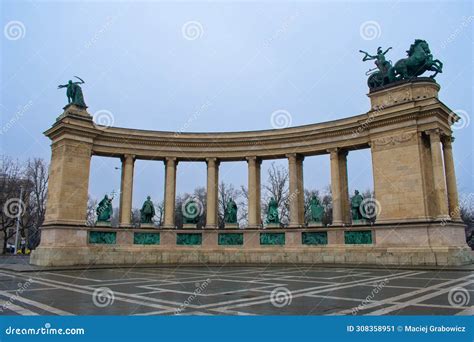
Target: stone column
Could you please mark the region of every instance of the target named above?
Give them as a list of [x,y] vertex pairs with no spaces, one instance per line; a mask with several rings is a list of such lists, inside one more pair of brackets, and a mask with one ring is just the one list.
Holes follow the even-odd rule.
[[326,150],[330,153],[331,177],[332,207],[333,205],[332,221],[332,225],[343,225],[342,206],[341,181],[340,168],[340,163],[339,152],[337,148]]
[[289,166],[289,194],[290,218],[289,227],[293,228],[297,228],[302,226],[304,222],[304,218],[301,214],[303,208],[303,216],[304,216],[304,208],[301,207],[301,194],[305,195],[304,194],[302,175],[302,164],[303,158],[302,158],[296,154],[287,155]]
[[133,189],[134,160],[134,155],[126,154],[121,158],[122,162],[121,184],[120,193],[120,201],[119,226],[130,226],[131,224],[132,199]]
[[261,206],[260,202],[261,198],[260,189],[260,176],[261,160],[256,157],[247,157],[248,167],[248,228],[257,228],[261,226]]
[[166,158],[165,163],[165,200],[164,219],[163,228],[175,228],[175,204],[176,182],[176,172],[177,162],[176,158]]
[[213,229],[218,228],[218,183],[219,163],[216,158],[206,158],[207,166],[207,197],[206,220],[206,228],[210,228]]
[[297,167],[298,173],[298,188],[302,190],[298,192],[299,211],[299,220],[303,226],[305,222],[304,213],[304,186],[303,169],[303,165],[304,157],[300,155],[300,162],[296,164],[299,166]]
[[346,224],[350,224],[352,219],[351,215],[349,194],[348,187],[347,161],[347,157],[348,153],[347,151],[339,150],[338,156],[339,158],[339,166],[340,170],[339,173],[340,177],[341,195],[341,201],[342,221]]
[[437,218],[441,219],[445,219],[449,217],[446,186],[446,181],[444,173],[444,168],[443,164],[441,147],[440,134],[439,130],[432,130],[427,132],[430,138],[430,146],[432,162],[433,174],[433,182],[434,187],[433,192],[437,210],[436,209],[436,214]]
[[444,161],[446,180],[448,199],[449,214],[452,218],[456,220],[460,220],[460,210],[458,196],[456,179],[452,148],[452,143],[455,137],[447,136],[443,140],[443,149]]

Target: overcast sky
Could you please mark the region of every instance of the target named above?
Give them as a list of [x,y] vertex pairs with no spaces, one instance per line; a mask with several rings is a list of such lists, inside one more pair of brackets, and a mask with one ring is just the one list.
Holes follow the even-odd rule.
[[[444,61],[444,72],[436,78],[441,86],[440,99],[465,119],[455,127],[454,150],[459,191],[466,194],[474,192],[473,171],[473,123],[468,120],[472,112],[473,77],[472,32],[474,14],[471,2],[321,2],[249,1],[217,2],[125,2],[96,1],[76,3],[14,0],[1,2],[1,21],[3,29],[1,40],[1,153],[23,160],[34,157],[50,159],[50,141],[41,133],[50,127],[67,102],[65,89],[57,90],[57,85],[65,83],[75,75],[84,78],[83,93],[91,115],[104,110],[110,112],[115,126],[155,130],[183,131],[241,131],[273,128],[272,113],[278,110],[288,111],[287,123],[296,126],[343,118],[363,113],[369,110],[365,71],[375,66],[370,62],[362,63],[359,49],[374,53],[378,46],[394,48],[386,56],[394,62],[402,57],[415,38],[427,39],[435,58]],[[148,194],[156,201],[163,198],[164,170],[162,162],[136,161],[133,205],[139,206]],[[89,193],[97,198],[120,188],[120,160],[93,156]],[[361,150],[348,155],[349,190],[373,188],[370,150]],[[322,189],[330,183],[329,156],[306,158],[304,165],[305,188]],[[206,168],[204,163],[183,163],[178,166],[178,194],[206,185]],[[247,163],[221,163],[221,179],[236,186],[247,185]],[[262,181],[271,162],[265,161],[262,170]]]

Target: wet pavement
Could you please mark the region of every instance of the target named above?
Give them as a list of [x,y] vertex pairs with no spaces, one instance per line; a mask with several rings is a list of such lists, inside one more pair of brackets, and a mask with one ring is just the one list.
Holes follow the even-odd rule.
[[17,272],[5,269],[0,270],[0,315],[229,315],[453,315],[472,315],[474,302],[474,273],[469,271],[423,270],[372,268],[289,266],[207,266],[141,267],[60,270],[44,270],[32,272]]

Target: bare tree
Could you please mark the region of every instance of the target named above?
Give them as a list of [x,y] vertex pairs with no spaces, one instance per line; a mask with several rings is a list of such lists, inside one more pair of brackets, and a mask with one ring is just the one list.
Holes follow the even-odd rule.
[[116,208],[112,208],[112,214],[110,218],[110,223],[111,227],[119,227],[120,218],[119,217],[119,208],[115,207]]
[[15,228],[18,213],[18,209],[20,216],[24,215],[25,205],[23,198],[20,199],[20,187],[23,174],[22,169],[18,161],[2,155],[0,162],[0,228],[3,239],[2,252],[5,253],[7,244],[9,239],[15,236],[16,232]]
[[283,166],[272,163],[268,171],[267,180],[263,187],[265,193],[264,200],[262,204],[262,213],[264,216],[268,208],[268,203],[271,197],[275,198],[276,202],[277,202],[280,214],[280,222],[286,225],[289,221],[289,176],[287,168]]
[[141,213],[140,209],[136,208],[133,208],[131,214],[131,223],[133,227],[139,227],[141,222]]
[[241,194],[240,199],[241,200],[237,202],[238,209],[239,207],[238,214],[238,218],[239,226],[242,227],[246,227],[248,224],[248,190],[245,186],[241,186],[240,191]]
[[465,229],[466,237],[467,244],[474,250],[474,193],[467,194],[469,195],[461,194],[459,201],[460,213],[461,218],[466,225]]
[[206,188],[202,187],[197,187],[194,191],[194,198],[197,198],[200,203],[199,204],[201,211],[199,219],[197,226],[198,228],[202,228],[205,227],[206,223],[207,203],[207,193]]
[[25,174],[27,182],[30,187],[28,205],[30,213],[30,219],[26,221],[28,225],[24,226],[28,231],[28,248],[33,249],[39,245],[40,239],[40,228],[44,220],[45,215],[47,194],[49,176],[47,163],[42,159],[34,159],[29,161],[28,161]]
[[322,200],[321,202],[324,208],[324,212],[323,219],[322,221],[323,225],[331,225],[332,223],[333,204],[331,188],[329,185],[325,188],[324,194],[322,196]]
[[183,216],[182,207],[185,200],[191,195],[187,194],[183,194],[185,195],[177,195],[175,201],[175,226],[178,228],[182,228],[183,224]]
[[164,200],[155,205],[155,213],[156,211],[155,217],[157,218],[157,222],[156,222],[160,227],[163,223],[164,215]]
[[96,221],[96,210],[98,203],[98,201],[94,199],[91,198],[89,194],[88,199],[87,206],[86,221],[86,225],[89,226],[94,226]]

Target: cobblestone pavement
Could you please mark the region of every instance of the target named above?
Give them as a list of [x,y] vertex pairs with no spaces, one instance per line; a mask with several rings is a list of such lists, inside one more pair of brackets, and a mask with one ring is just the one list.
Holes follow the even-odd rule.
[[474,275],[471,271],[404,270],[361,268],[329,268],[302,266],[188,267],[173,267],[142,268],[136,267],[58,271],[18,272],[0,269],[0,314],[5,315],[227,315],[404,315],[473,315]]

